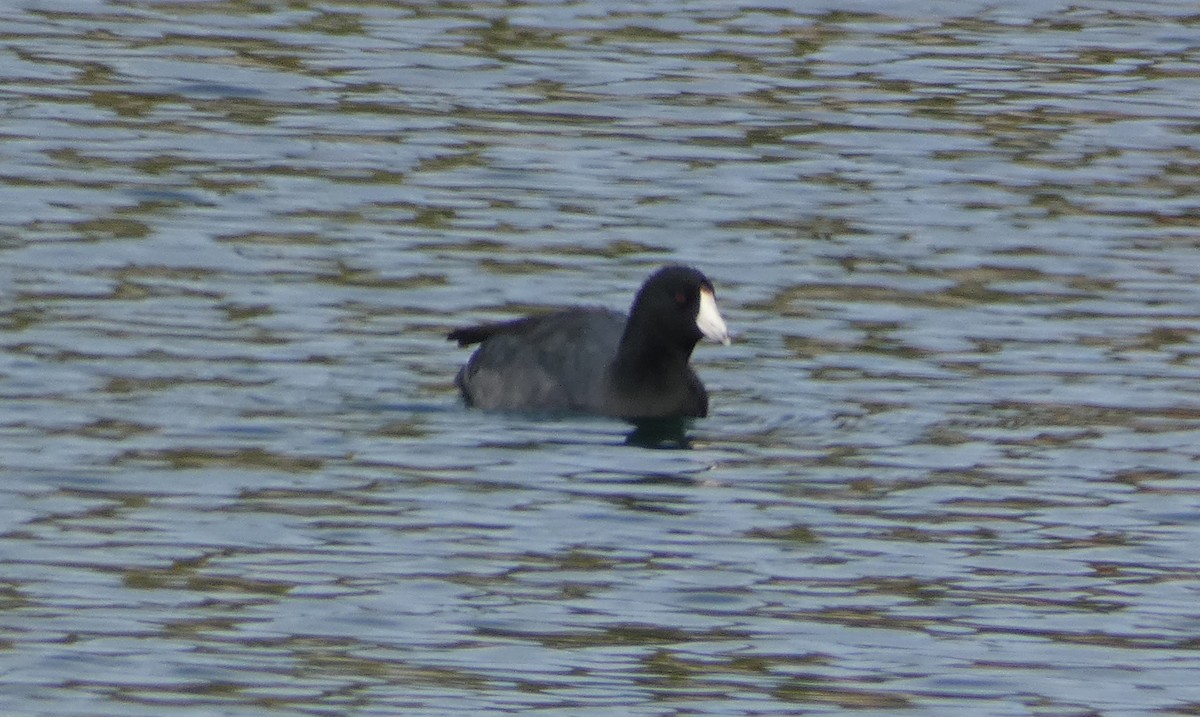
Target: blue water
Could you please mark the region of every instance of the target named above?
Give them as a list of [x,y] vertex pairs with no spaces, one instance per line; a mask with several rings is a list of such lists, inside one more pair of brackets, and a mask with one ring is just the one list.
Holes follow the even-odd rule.
[[[0,689],[9,715],[730,715],[775,714],[1184,715],[1200,709],[1197,436],[1200,419],[1200,266],[1196,246],[1200,35],[1191,3],[826,4],[763,3],[740,8],[705,0],[683,3],[253,6],[236,3],[23,3],[0,14]],[[699,346],[693,359],[711,394],[711,416],[692,426],[690,451],[627,447],[625,425],[601,419],[532,419],[463,409],[451,380],[468,353],[443,339],[452,327],[575,302],[625,308],[643,277],[663,262],[692,262],[712,277],[735,344]]]

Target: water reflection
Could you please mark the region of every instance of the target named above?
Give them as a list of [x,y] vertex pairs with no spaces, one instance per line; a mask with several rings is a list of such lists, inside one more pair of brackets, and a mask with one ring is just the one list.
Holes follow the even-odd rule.
[[684,449],[693,446],[687,433],[693,421],[682,419],[663,419],[661,420],[648,420],[636,422],[633,429],[627,434],[625,441],[626,445],[648,448],[673,448]]
[[[718,4],[259,7],[235,3],[49,3],[1,10],[5,55],[0,237],[0,670],[12,713],[515,712],[644,714],[918,710],[931,713],[1182,714],[1196,711],[1195,597],[1198,268],[1194,255],[1198,36],[1190,3],[865,5],[741,7]],[[711,395],[711,414],[685,431],[691,450],[641,450],[615,420],[535,421],[461,409],[451,381],[462,357],[441,338],[460,316],[503,319],[546,304],[620,304],[652,268],[675,260],[704,266],[722,292],[722,310],[745,334],[730,348],[695,356]]]

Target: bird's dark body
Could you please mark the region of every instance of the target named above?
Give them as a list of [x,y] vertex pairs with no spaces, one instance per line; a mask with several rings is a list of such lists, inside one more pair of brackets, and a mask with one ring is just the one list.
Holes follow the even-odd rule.
[[[448,337],[463,346],[480,345],[457,375],[455,381],[468,405],[485,409],[555,414],[582,413],[612,416],[634,421],[650,419],[707,416],[709,395],[689,364],[691,352],[702,334],[696,323],[702,290],[708,292],[711,304],[712,286],[700,272],[687,267],[667,267],[653,275],[640,289],[629,315],[603,308],[575,307],[506,322],[464,327],[451,332]],[[723,340],[728,341],[714,306]]]

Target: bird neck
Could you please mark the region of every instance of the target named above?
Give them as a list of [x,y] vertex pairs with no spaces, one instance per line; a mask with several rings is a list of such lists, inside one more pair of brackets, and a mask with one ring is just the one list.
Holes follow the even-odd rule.
[[647,327],[638,328],[636,318],[629,321],[622,338],[613,365],[614,377],[618,384],[626,386],[635,385],[664,376],[686,375],[686,371],[677,372],[666,370],[671,367],[687,366],[696,341],[680,343],[651,330]]

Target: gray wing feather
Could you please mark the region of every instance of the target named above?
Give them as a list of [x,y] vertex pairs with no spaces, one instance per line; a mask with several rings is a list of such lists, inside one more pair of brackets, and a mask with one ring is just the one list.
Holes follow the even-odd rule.
[[608,309],[577,308],[490,327],[487,336],[455,379],[469,404],[488,409],[557,412],[564,411],[603,412],[609,389],[608,367],[615,355],[625,323],[625,315]]

